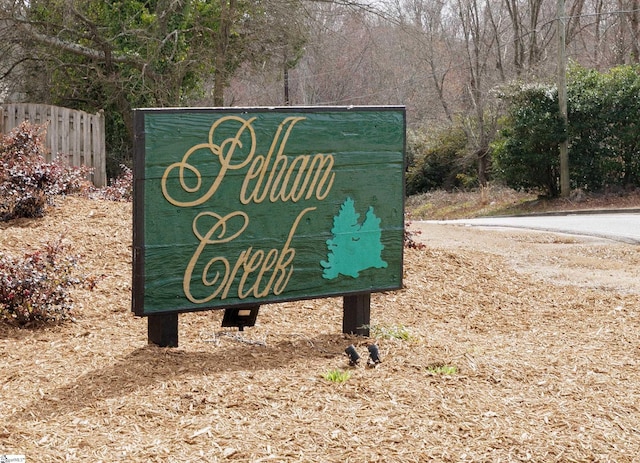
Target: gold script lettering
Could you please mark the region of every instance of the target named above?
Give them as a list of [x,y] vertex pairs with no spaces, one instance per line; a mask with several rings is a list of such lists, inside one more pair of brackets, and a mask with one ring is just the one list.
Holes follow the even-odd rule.
[[[208,142],[195,145],[186,152],[181,161],[171,164],[165,169],[161,181],[162,192],[167,201],[178,207],[190,207],[202,204],[213,196],[222,182],[228,170],[236,170],[245,167],[253,158],[256,146],[256,138],[254,130],[251,124],[256,118],[254,117],[246,120],[237,116],[227,116],[216,121],[209,130]],[[178,168],[178,177],[181,188],[188,193],[198,193],[202,186],[202,176],[197,167],[189,164],[189,159],[195,152],[207,149],[218,158],[220,167],[215,179],[207,191],[191,201],[180,201],[171,196],[167,183],[171,172]],[[214,144],[214,133],[219,126],[230,121],[235,121],[241,124],[234,137],[227,138],[219,145]],[[242,148],[242,143],[240,139],[246,129],[248,130],[251,142],[248,153],[245,158],[236,164],[232,164],[232,159],[236,148]],[[185,170],[190,172],[195,178],[195,185],[189,186],[185,177]]]
[[[208,296],[201,298],[194,297],[191,290],[193,272],[207,245],[227,242],[239,237],[248,224],[248,217],[243,213],[238,211],[222,217],[210,212],[199,214],[194,220],[193,229],[200,242],[190,261],[184,276],[183,285],[184,292],[189,300],[195,303],[204,303],[218,297],[222,300],[226,299],[231,291],[235,281],[238,276],[237,295],[240,300],[252,296],[259,299],[271,293],[278,295],[284,291],[288,284],[293,272],[293,263],[296,252],[291,246],[294,235],[304,215],[317,208],[311,207],[305,209],[299,213],[291,227],[287,238],[281,250],[271,249],[266,253],[262,250],[254,250],[252,246],[241,252],[232,268],[227,258],[222,256],[215,256],[207,262],[202,272],[201,280],[203,287],[214,287],[213,291]],[[205,214],[218,220],[203,236],[197,229],[197,222]],[[226,236],[227,222],[236,217],[242,217],[244,221],[243,225],[236,233]],[[263,282],[269,272],[271,274],[267,282]],[[211,237],[217,232],[217,240]],[[219,268],[214,271],[214,266]]]
[[302,155],[296,156],[289,165],[289,158],[283,153],[294,125],[305,118],[299,117],[288,117],[279,125],[267,156],[258,155],[254,157],[245,176],[240,192],[240,200],[244,205],[253,202],[257,204],[261,203],[268,197],[271,202],[281,201],[285,202],[289,201],[296,202],[303,198],[310,199],[314,196],[319,200],[326,198],[334,182],[335,174],[332,170],[334,163],[333,155],[329,154]]
[[[183,289],[187,298],[192,302],[197,303],[205,303],[215,298],[226,285],[229,275],[229,262],[225,257],[219,256],[212,259],[205,265],[202,275],[202,282],[204,286],[209,287],[215,286],[222,275],[222,278],[215,291],[205,298],[199,299],[193,296],[191,290],[191,278],[196,265],[202,253],[207,245],[225,243],[233,240],[242,234],[248,225],[249,221],[247,214],[241,211],[237,211],[222,217],[214,212],[203,212],[199,214],[194,218],[192,226],[193,231],[200,242],[189,263],[185,271],[183,282]],[[198,221],[204,217],[211,217],[217,220],[204,236],[198,231]],[[227,231],[227,223],[232,219],[239,217],[243,220],[241,227],[234,233],[226,236]],[[211,279],[208,276],[214,266],[219,263],[224,267],[223,274],[216,270],[214,275]],[[211,237],[218,231],[217,239]]]

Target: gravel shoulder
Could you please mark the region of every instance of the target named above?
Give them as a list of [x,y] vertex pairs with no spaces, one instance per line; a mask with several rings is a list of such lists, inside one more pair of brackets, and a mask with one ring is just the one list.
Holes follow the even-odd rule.
[[486,228],[474,226],[412,222],[410,230],[417,232],[415,239],[427,245],[449,250],[464,249],[484,252],[502,257],[517,271],[554,284],[572,285],[587,288],[609,289],[618,291],[640,293],[640,246],[600,238],[538,231],[526,231],[496,227]]

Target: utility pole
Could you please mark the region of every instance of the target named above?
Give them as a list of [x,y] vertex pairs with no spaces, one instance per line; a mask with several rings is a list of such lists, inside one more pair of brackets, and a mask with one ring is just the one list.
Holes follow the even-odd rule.
[[[567,94],[566,73],[566,33],[565,0],[558,0],[557,22],[558,28],[558,97],[560,114],[566,131],[568,127]],[[560,184],[561,190],[560,192],[562,197],[568,197],[570,193],[569,170],[568,141],[568,136],[566,139],[560,143],[559,147],[560,155]]]

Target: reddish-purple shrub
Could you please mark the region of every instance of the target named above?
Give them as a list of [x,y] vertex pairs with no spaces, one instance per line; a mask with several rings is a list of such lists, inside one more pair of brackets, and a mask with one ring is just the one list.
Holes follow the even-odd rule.
[[46,203],[43,174],[38,167],[45,163],[42,154],[44,148],[41,140],[42,128],[31,125],[25,122],[7,135],[0,135],[0,220],[6,220],[16,217],[33,217],[41,214]]
[[45,131],[45,127],[41,125],[35,125],[25,121],[7,135],[0,134],[0,222],[21,217],[37,217],[43,215],[46,205],[51,202],[53,196],[81,191],[89,186],[87,177],[91,170],[85,167],[77,168],[68,166],[59,158],[50,163],[46,163],[44,156],[46,151],[42,141]]
[[132,200],[133,192],[133,173],[131,169],[122,163],[120,166],[121,172],[117,178],[111,180],[110,185],[100,190],[98,196],[101,199],[123,202],[128,202]]
[[426,248],[424,244],[419,242],[414,239],[414,236],[421,234],[421,231],[417,230],[413,231],[408,230],[409,225],[410,227],[410,222],[406,220],[405,224],[404,237],[404,247],[409,248],[417,249],[421,249]]
[[68,164],[62,157],[58,156],[50,163],[42,165],[48,180],[46,188],[47,196],[51,196],[72,194],[76,193],[87,194],[94,189],[93,185],[89,180],[93,169],[87,166],[75,167]]
[[53,243],[47,243],[42,250],[27,254],[21,258],[16,258],[0,252],[0,319],[23,326],[38,321],[58,321],[69,317],[73,306],[68,290],[82,282],[71,274],[77,266],[77,258],[68,254],[65,246],[60,239]]

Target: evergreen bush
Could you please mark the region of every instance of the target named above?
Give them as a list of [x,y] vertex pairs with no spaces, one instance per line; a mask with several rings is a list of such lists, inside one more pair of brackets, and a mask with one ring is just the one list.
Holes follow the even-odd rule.
[[557,100],[557,90],[553,87],[541,85],[517,86],[501,96],[509,102],[507,115],[503,120],[500,136],[492,144],[492,158],[494,175],[505,182],[510,188],[540,190],[543,194],[554,197],[559,193],[559,144],[566,136]]
[[474,183],[471,179],[475,179],[475,169],[472,163],[467,161],[467,136],[461,127],[453,127],[436,134],[432,137],[420,132],[409,132],[407,143],[408,158],[409,162],[406,178],[406,195],[412,195],[438,189],[450,190],[454,188],[466,188]]
[[636,188],[640,183],[640,66],[622,66],[611,69],[604,73],[574,65],[569,68],[567,94],[568,124],[565,128],[559,113],[557,90],[554,86],[536,85],[515,85],[503,92],[502,96],[508,103],[508,108],[499,137],[492,145],[493,170],[511,188],[538,190],[549,196],[557,196],[559,192],[559,142],[569,140],[570,187],[589,191]]

